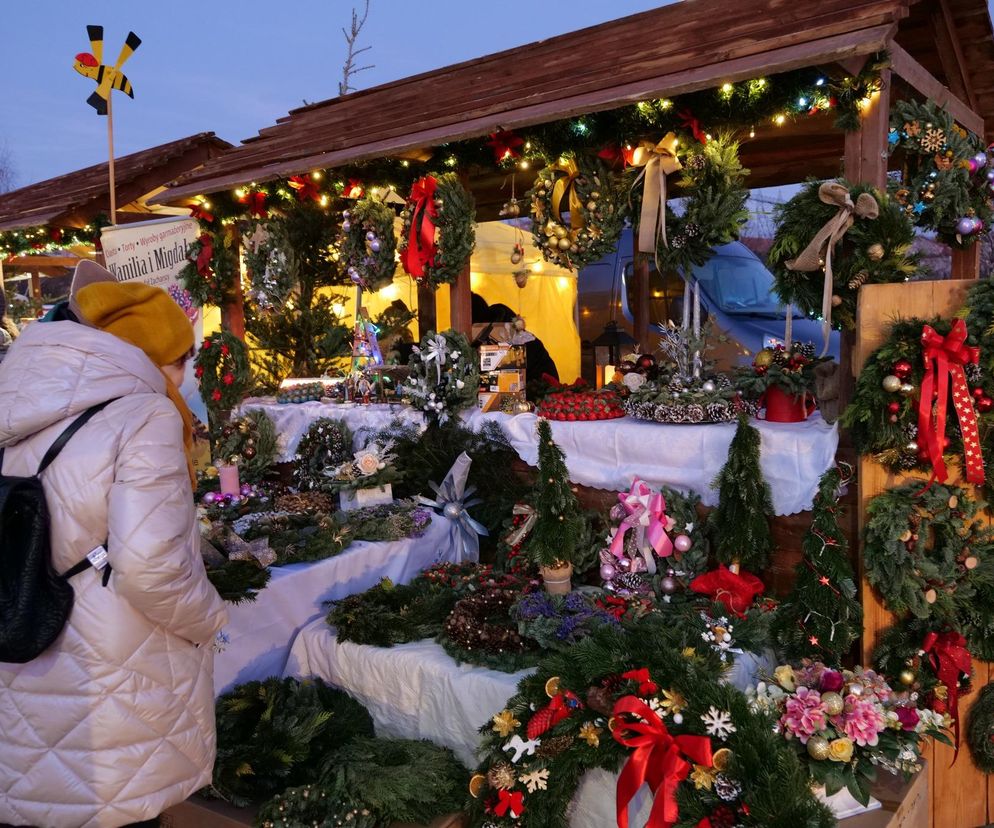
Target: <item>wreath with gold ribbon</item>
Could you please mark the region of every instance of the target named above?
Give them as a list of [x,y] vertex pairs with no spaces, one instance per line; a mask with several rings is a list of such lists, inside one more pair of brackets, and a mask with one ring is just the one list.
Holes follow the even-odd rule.
[[618,203],[616,178],[605,163],[598,158],[563,158],[542,170],[528,194],[531,201],[532,232],[535,243],[547,261],[571,270],[577,270],[613,251],[620,236],[624,215]]
[[436,177],[429,174],[414,182],[404,210],[401,214],[403,226],[398,246],[405,271],[418,282],[425,282],[434,288],[453,283],[469,261],[475,245],[475,205],[473,197],[464,187],[455,173],[447,173]]
[[220,307],[227,303],[235,287],[238,270],[237,262],[225,237],[220,234],[205,231],[189,247],[187,253],[187,263],[176,276],[198,306],[212,305]]
[[396,238],[394,232],[394,212],[389,206],[371,197],[366,197],[359,200],[350,208],[344,211],[339,242],[339,255],[352,283],[374,292],[392,283],[395,269]]

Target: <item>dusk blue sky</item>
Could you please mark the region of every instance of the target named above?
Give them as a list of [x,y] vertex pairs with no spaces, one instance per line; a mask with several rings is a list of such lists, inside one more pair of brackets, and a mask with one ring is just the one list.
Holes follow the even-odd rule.
[[[113,62],[130,28],[144,40],[124,70],[135,87],[135,101],[115,93],[115,153],[122,155],[201,131],[211,131],[236,144],[299,105],[336,96],[345,52],[341,28],[350,21],[351,0],[244,0],[221,2],[126,0],[0,0],[0,27],[5,35],[0,55],[0,94],[4,115],[0,119],[0,149],[5,146],[20,186],[106,160],[106,123],[85,102],[95,85],[72,70],[74,55],[89,50],[85,25],[92,23],[105,26],[105,62]],[[357,76],[354,85],[363,88],[663,5],[662,0],[550,0],[522,5],[488,0],[371,0],[370,16],[360,42],[373,48],[363,56],[376,67]]]

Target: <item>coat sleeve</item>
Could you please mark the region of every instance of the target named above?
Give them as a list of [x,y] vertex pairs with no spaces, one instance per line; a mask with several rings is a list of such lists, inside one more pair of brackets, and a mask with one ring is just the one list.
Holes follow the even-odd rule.
[[147,419],[119,449],[108,507],[108,558],[113,570],[112,580],[116,591],[153,622],[196,644],[208,644],[228,618],[223,601],[208,579],[199,550],[199,534],[195,528],[195,513],[183,447],[181,420],[171,403],[163,397],[157,398]]

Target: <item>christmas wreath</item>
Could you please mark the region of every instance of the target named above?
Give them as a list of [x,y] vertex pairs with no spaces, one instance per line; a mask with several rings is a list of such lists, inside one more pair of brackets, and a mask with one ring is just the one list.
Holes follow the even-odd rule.
[[267,413],[261,410],[251,410],[243,416],[234,418],[222,427],[215,454],[217,459],[225,463],[239,465],[239,479],[244,483],[252,484],[259,482],[268,475],[276,461],[278,453],[278,440],[274,423]]
[[601,159],[582,157],[564,158],[541,171],[527,195],[531,200],[532,233],[534,241],[546,260],[570,270],[577,270],[613,251],[620,236],[624,216],[618,202],[618,187],[614,175]]
[[810,181],[791,199],[776,209],[777,229],[767,262],[774,274],[776,291],[782,300],[809,315],[832,321],[837,327],[851,329],[855,326],[856,298],[859,287],[864,284],[904,281],[917,271],[917,260],[911,249],[915,232],[900,205],[868,185],[852,185],[841,179],[834,182]]
[[190,244],[187,253],[187,262],[177,275],[179,281],[197,304],[201,306],[212,305],[220,307],[227,303],[235,286],[238,275],[238,263],[225,237],[217,233],[203,232],[197,240]]
[[[535,674],[524,678],[506,706],[482,730],[484,759],[471,780],[469,809],[472,826],[566,828],[573,796],[586,769],[622,770],[618,789],[618,813],[627,812],[628,802],[645,781],[649,781],[657,817],[665,806],[666,820],[679,825],[805,826],[827,828],[835,821],[811,793],[810,779],[792,749],[774,731],[772,718],[752,710],[745,695],[720,680],[724,664],[708,649],[685,648],[678,642],[683,632],[661,616],[649,615],[625,629],[605,624],[567,652],[544,658]],[[654,750],[675,752],[675,763],[650,760]],[[655,765],[659,771],[646,780],[646,770]]]
[[510,617],[510,611],[520,594],[513,589],[490,588],[460,599],[454,606],[444,623],[438,641],[458,663],[469,663],[506,672],[513,672],[536,665],[541,656],[536,646],[519,632],[517,623]]
[[375,292],[390,284],[394,277],[396,242],[394,231],[394,212],[389,206],[370,196],[359,200],[349,209],[344,211],[339,242],[339,256],[351,281],[366,290]]
[[[945,462],[954,458],[964,469],[968,481],[980,486],[985,481],[980,432],[988,433],[994,417],[994,403],[984,385],[984,373],[978,365],[979,350],[967,345],[968,329],[963,321],[909,319],[893,323],[889,338],[870,356],[859,375],[853,400],[842,416],[842,425],[850,430],[855,447],[861,454],[869,455],[891,472],[931,469],[941,483],[946,479]],[[929,401],[945,387],[950,391],[937,399],[937,406],[922,405],[922,395]]]
[[469,261],[475,245],[475,204],[472,196],[464,187],[455,173],[446,173],[437,177],[429,175],[417,180],[413,185],[405,207],[401,214],[403,225],[398,246],[404,270],[418,282],[427,282],[432,288],[453,283]]
[[970,710],[967,720],[967,742],[975,765],[986,774],[994,774],[994,682],[984,686]]
[[327,482],[326,471],[334,469],[353,456],[353,435],[348,426],[342,421],[331,418],[321,418],[313,422],[299,442],[294,458],[294,479],[298,487],[304,491],[319,489]]
[[247,298],[253,302],[261,312],[270,312],[282,308],[297,286],[293,257],[286,254],[292,248],[287,235],[286,222],[274,219],[264,221],[254,220],[249,222],[250,233],[243,234],[242,249],[248,283]]
[[953,247],[966,248],[972,245],[990,225],[994,211],[992,200],[994,174],[989,153],[981,139],[958,126],[949,112],[930,101],[926,103],[909,100],[897,102],[892,113],[889,140],[891,152],[903,152],[902,178],[889,186],[893,196],[916,226],[937,233],[940,240]]
[[[633,194],[633,220],[638,233],[638,248],[642,253],[653,253],[660,272],[677,272],[688,278],[694,267],[703,265],[713,256],[715,247],[738,239],[740,226],[748,219],[748,210],[744,207],[749,194],[744,182],[749,173],[740,164],[737,141],[725,133],[702,143],[695,141],[680,146],[674,134],[670,133],[656,145],[644,141],[634,151],[632,171],[627,175]],[[680,172],[678,195],[686,199],[684,208],[679,215],[667,203],[667,174]]]
[[429,423],[446,421],[458,412],[475,404],[479,393],[479,373],[475,354],[464,334],[450,330],[439,333],[429,331],[413,350],[410,360],[410,374],[403,392],[412,399],[414,407],[424,412]]
[[248,388],[251,380],[247,349],[243,341],[227,331],[219,331],[205,337],[195,359],[195,374],[199,382],[200,393],[209,410],[218,411],[233,409],[240,403]]

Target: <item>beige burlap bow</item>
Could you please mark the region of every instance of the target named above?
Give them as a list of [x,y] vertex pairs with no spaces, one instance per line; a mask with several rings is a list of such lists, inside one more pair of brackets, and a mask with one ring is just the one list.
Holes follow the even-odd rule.
[[514,528],[503,540],[508,546],[513,548],[525,540],[532,530],[537,520],[538,515],[534,507],[527,504],[516,504],[513,509],[513,516],[522,515],[526,518],[519,526]]
[[824,203],[837,206],[838,211],[818,232],[798,257],[785,263],[788,269],[801,272],[814,272],[824,266],[825,275],[823,288],[822,311],[824,345],[821,356],[828,352],[831,321],[833,286],[832,257],[834,248],[854,223],[856,218],[875,219],[879,214],[879,206],[875,198],[868,192],[861,193],[854,204],[847,187],[837,182],[824,182],[819,189],[819,198]]
[[674,133],[670,132],[661,141],[654,145],[647,141],[640,142],[632,154],[632,166],[643,167],[633,183],[633,190],[644,178],[644,187],[638,234],[638,251],[644,253],[655,252],[659,237],[667,247],[666,230],[666,216],[665,212],[667,195],[666,180],[667,175],[681,170],[682,166],[676,155],[678,141]]

